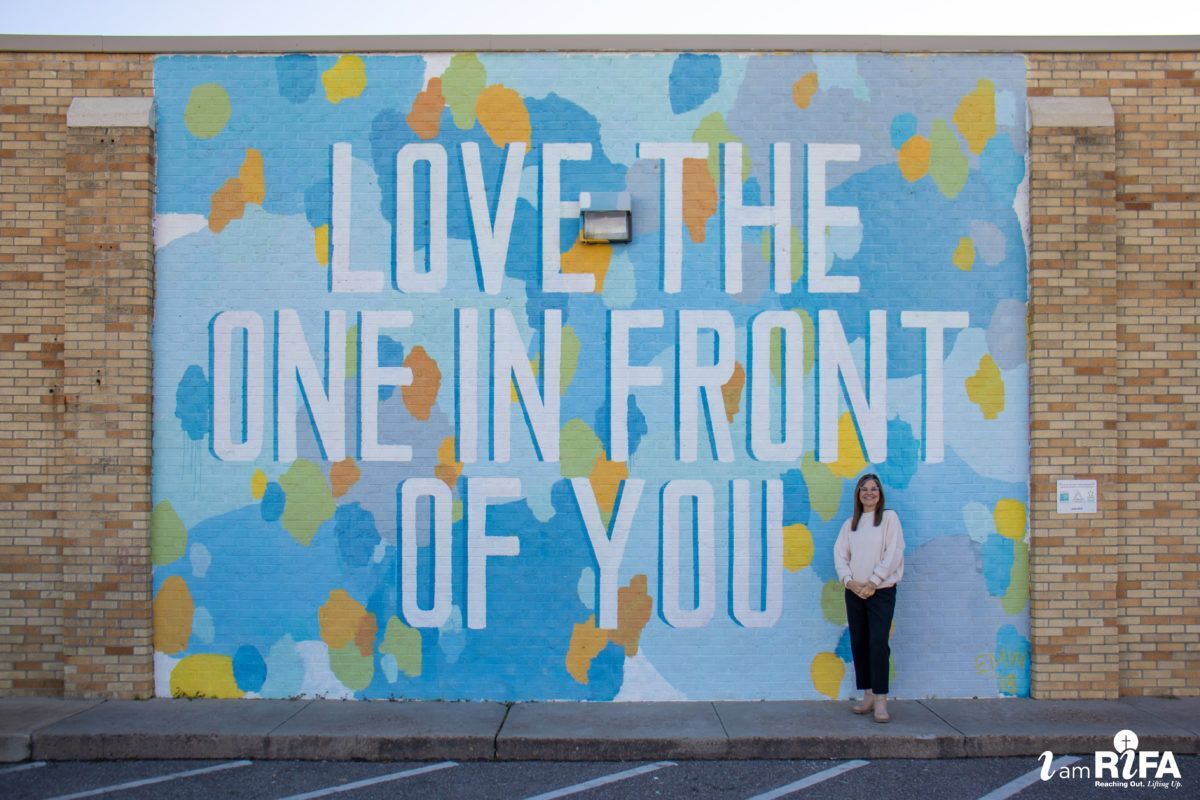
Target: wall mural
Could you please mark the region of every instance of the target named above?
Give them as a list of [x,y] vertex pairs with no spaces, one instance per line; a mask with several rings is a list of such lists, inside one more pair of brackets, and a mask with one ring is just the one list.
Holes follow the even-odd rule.
[[[903,697],[1029,694],[1028,638],[1025,75],[1021,56],[461,54],[396,56],[162,57],[156,61],[157,169],[153,563],[157,693],[162,695],[488,699],[834,699],[854,690],[845,612],[830,553],[860,474],[875,471],[903,522],[908,546],[893,635],[894,694]],[[606,244],[580,242],[579,209],[632,209],[632,241]]]

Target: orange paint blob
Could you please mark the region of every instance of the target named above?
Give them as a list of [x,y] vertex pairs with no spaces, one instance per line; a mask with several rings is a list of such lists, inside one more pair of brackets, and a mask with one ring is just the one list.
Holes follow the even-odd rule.
[[445,102],[442,94],[441,83],[441,78],[435,77],[430,79],[427,87],[418,94],[411,110],[406,119],[409,126],[418,137],[423,140],[434,139],[439,135],[441,117]]
[[716,212],[719,200],[716,187],[706,161],[702,159],[685,159],[683,163],[683,216],[691,241],[695,243],[704,243],[706,236],[706,226],[708,221]]
[[812,99],[819,87],[819,82],[817,72],[809,72],[794,83],[792,91],[792,98],[798,108],[805,109],[809,107]]
[[900,149],[898,155],[898,164],[904,178],[909,182],[914,182],[925,176],[928,172],[931,148],[929,140],[919,135],[913,135]]
[[185,650],[191,634],[195,605],[186,582],[180,576],[170,576],[164,582],[153,602],[154,624],[154,645],[156,651],[172,654]]
[[343,496],[360,479],[361,472],[353,458],[348,457],[336,463],[330,469],[330,482],[334,498]]
[[429,419],[431,410],[436,401],[441,381],[441,373],[436,362],[428,354],[423,347],[418,345],[412,349],[402,365],[411,370],[413,376],[412,383],[401,388],[402,398],[405,406],[414,419],[425,421]]

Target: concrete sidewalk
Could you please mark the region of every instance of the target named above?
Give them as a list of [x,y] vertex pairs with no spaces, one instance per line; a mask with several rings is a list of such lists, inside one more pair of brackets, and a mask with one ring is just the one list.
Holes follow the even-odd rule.
[[1187,754],[1200,753],[1200,699],[1127,698],[1114,701],[1042,701],[1019,699],[892,701],[890,725],[850,714],[850,702],[527,703],[292,700],[194,700],[100,701],[0,697],[0,761],[215,758],[336,760],[529,759],[554,760],[627,760],[757,758],[928,758],[1035,756],[1043,751],[1078,754],[1113,749],[1113,734],[1126,728],[1138,734],[1141,748]]

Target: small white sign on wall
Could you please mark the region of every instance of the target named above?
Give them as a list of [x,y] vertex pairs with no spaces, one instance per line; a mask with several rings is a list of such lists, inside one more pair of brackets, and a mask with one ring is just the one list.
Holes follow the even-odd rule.
[[1095,514],[1097,510],[1097,480],[1083,480],[1068,479],[1057,481],[1057,514]]

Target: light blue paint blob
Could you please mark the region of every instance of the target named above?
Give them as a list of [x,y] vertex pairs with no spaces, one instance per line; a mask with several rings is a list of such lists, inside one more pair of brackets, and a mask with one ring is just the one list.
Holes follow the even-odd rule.
[[676,115],[699,107],[719,90],[722,64],[719,56],[712,54],[683,53],[676,58],[669,77],[669,92],[671,108]]
[[280,95],[292,103],[302,103],[312,95],[316,87],[318,76],[318,62],[314,56],[303,54],[288,54],[275,59],[276,78]]
[[462,613],[456,604],[452,609],[448,619],[439,630],[438,646],[446,660],[449,664],[456,664],[466,645],[462,621]]
[[215,638],[215,629],[213,617],[206,607],[197,607],[193,613],[192,635],[196,640],[204,644],[211,644]]
[[398,679],[398,664],[395,656],[389,653],[384,655],[380,660],[380,666],[388,682],[393,683]]
[[211,563],[211,555],[208,549],[201,543],[193,543],[189,549],[189,560],[191,565],[193,577],[204,578]]
[[266,679],[260,690],[260,695],[265,698],[284,698],[293,697],[299,694],[304,678],[304,662],[291,635],[286,635],[270,647],[266,660]]
[[839,88],[850,91],[856,99],[870,102],[871,96],[869,88],[859,72],[857,58],[852,54],[817,54],[812,57],[817,67],[819,84],[823,91],[827,92],[832,89]]
[[827,233],[828,249],[830,255],[846,261],[852,260],[857,254],[862,244],[864,231],[862,224],[850,226],[830,226]]
[[1027,312],[1025,303],[1018,300],[1006,299],[999,302],[993,312],[986,336],[988,349],[999,368],[1006,370],[1015,368],[1026,362],[1027,348]]
[[991,511],[984,505],[978,502],[969,502],[963,507],[962,512],[963,521],[966,527],[968,535],[973,541],[982,544],[987,541],[989,537],[998,535],[995,526],[994,517]]
[[210,411],[212,400],[211,386],[201,367],[194,364],[188,366],[177,387],[175,415],[180,421],[181,426],[191,440],[196,441],[203,439],[210,431],[211,420]]
[[983,574],[989,595],[995,597],[1002,597],[1007,591],[1011,578],[1012,566],[1015,558],[1013,541],[998,534],[991,534],[985,541],[982,548],[983,564]]
[[1003,261],[1006,253],[1006,244],[1004,235],[997,226],[990,222],[979,220],[973,220],[970,227],[970,234],[977,252],[986,265],[995,266]]
[[245,692],[257,692],[263,687],[267,674],[267,665],[256,647],[244,645],[237,649],[233,657],[233,672],[238,688]]
[[637,296],[637,290],[635,270],[627,252],[622,248],[613,254],[603,288],[602,299],[606,307],[613,309],[623,309],[632,306]]
[[995,658],[995,670],[999,685],[1000,694],[1012,696],[1028,697],[1030,689],[1030,644],[1027,638],[1021,635],[1013,625],[1004,625],[997,632]]
[[581,570],[578,585],[578,592],[580,600],[587,609],[594,610],[595,604],[596,578],[595,572],[589,567],[586,567]]
[[284,510],[286,496],[281,486],[276,481],[270,481],[267,486],[260,504],[260,511],[262,519],[267,522],[272,522],[280,519]]
[[890,140],[893,148],[899,149],[913,136],[918,132],[918,122],[916,116],[910,113],[905,113],[894,116],[890,128]]
[[980,170],[991,194],[997,199],[1006,204],[1010,204],[1013,200],[1015,193],[1025,174],[1025,166],[1023,158],[1014,150],[1010,136],[1006,134],[999,134],[987,142],[980,156]]
[[1017,107],[1014,93],[1008,90],[1001,90],[996,92],[995,99],[995,108],[996,122],[998,125],[1010,127],[1016,125],[1016,111]]

